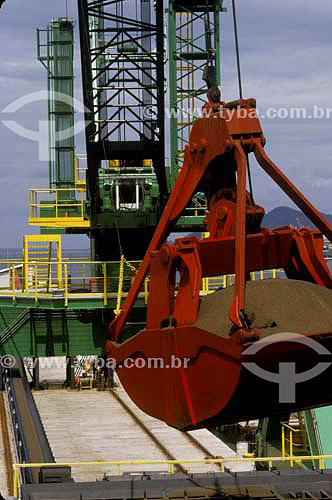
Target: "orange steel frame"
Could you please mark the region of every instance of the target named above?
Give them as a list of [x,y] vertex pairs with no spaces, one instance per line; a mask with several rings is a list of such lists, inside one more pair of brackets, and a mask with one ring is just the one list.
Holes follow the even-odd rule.
[[[332,241],[332,229],[327,222],[306,198],[269,158],[264,150],[265,141],[258,118],[256,116],[253,100],[241,100],[219,109],[208,117],[199,118],[193,128],[190,138],[190,144],[186,147],[184,165],[153,237],[134,283],[123,306],[121,314],[113,322],[110,327],[111,337],[118,342],[121,332],[151,264],[156,261],[158,250],[162,268],[166,269],[179,256],[188,267],[196,296],[199,290],[201,277],[235,273],[235,283],[234,298],[230,313],[230,319],[238,328],[243,329],[243,319],[240,311],[245,311],[245,293],[246,273],[267,268],[285,267],[289,264],[293,267],[290,271],[293,277],[299,267],[299,258],[303,261],[314,282],[332,288],[331,277],[320,251],[322,243],[319,232],[305,230],[299,231],[289,228],[271,232],[265,229],[255,234],[248,234],[246,230],[247,215],[251,208],[247,202],[246,179],[247,154],[252,152],[263,169],[330,241]],[[228,152],[233,152],[237,163],[237,178],[236,201],[228,218],[233,218],[234,235],[230,236],[226,226],[220,231],[201,241],[196,238],[179,240],[174,246],[166,245],[159,251],[162,244],[175,226],[177,220],[191,199],[203,177],[209,175],[209,166],[212,160]],[[198,249],[210,249],[210,255],[206,257],[210,267],[203,273],[188,262],[192,259],[199,264]],[[220,210],[215,213],[214,221],[209,221],[208,230],[212,229],[218,222],[225,203],[222,198]],[[148,322],[154,317],[156,322],[158,317],[166,318],[170,316],[171,310],[164,316],[160,315],[157,308],[153,312],[149,311]],[[231,109],[237,107],[246,108],[247,118],[240,118],[237,112],[231,113]],[[296,245],[299,253],[290,256],[292,240]],[[257,244],[266,248],[257,254],[256,249]],[[183,318],[183,309],[177,321],[187,323]],[[153,289],[150,289],[151,302],[155,299]],[[218,259],[212,260],[212,254],[216,254],[218,248]],[[210,202],[209,211],[216,210]],[[230,212],[229,207],[224,207],[224,212]],[[151,269],[151,282],[155,275]],[[235,241],[235,256],[232,250]],[[258,212],[263,209],[254,207]]]
[[[194,124],[185,152],[184,163],[139,271],[119,315],[110,325],[111,340],[107,342],[107,352],[119,362],[138,352],[153,355],[192,355],[197,361],[196,370],[210,369],[197,355],[203,345],[234,358],[234,363],[238,363],[243,347],[247,342],[259,339],[259,331],[252,327],[246,314],[245,295],[246,283],[252,271],[276,268],[284,268],[288,278],[304,280],[332,289],[332,278],[322,255],[323,241],[321,232],[332,242],[332,228],[321,215],[269,158],[264,150],[265,139],[255,111],[257,102],[253,99],[227,103],[210,103],[204,106],[205,115]],[[162,409],[162,400],[155,402],[135,385],[135,378],[145,384],[152,372],[145,368],[145,374],[131,373],[124,367],[118,369],[119,376],[132,397],[142,409],[178,428],[192,428],[201,426],[204,421],[212,417],[231,398],[238,375],[230,383],[224,402],[203,411],[199,405],[195,405],[195,391],[199,393],[199,383],[195,370],[170,372],[165,377],[174,377],[174,390],[179,401],[179,415],[169,407]],[[247,158],[250,153],[254,154],[261,167],[304,213],[320,231],[285,227],[271,231],[261,227],[265,209],[255,204],[247,188]],[[228,314],[233,324],[232,335],[225,339],[204,332],[204,340],[201,331],[193,326],[198,316],[200,286],[202,277],[217,276],[235,273],[234,297]],[[208,192],[209,212],[205,221],[210,237],[202,240],[195,237],[178,239],[173,245],[164,242],[196,191]],[[121,345],[121,333],[148,272],[151,276],[146,329]],[[156,382],[151,382],[155,394],[159,391],[164,375],[154,373]],[[176,272],[180,272],[180,281],[176,288]],[[225,375],[233,378],[226,369]]]

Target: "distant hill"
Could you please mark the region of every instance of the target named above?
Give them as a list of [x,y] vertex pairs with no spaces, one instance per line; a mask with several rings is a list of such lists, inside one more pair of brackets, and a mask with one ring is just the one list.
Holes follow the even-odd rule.
[[[303,227],[314,229],[315,227],[303,213],[298,210],[287,207],[277,207],[271,211],[266,214],[263,221],[263,226],[267,227],[270,229],[290,225],[299,229]],[[332,214],[322,214],[331,225],[332,223]]]

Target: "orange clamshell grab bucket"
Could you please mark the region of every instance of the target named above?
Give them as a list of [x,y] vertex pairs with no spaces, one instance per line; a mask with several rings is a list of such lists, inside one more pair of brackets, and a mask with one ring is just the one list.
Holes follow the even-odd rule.
[[[238,332],[229,337],[224,337],[197,327],[167,328],[160,330],[142,331],[121,345],[109,344],[110,356],[116,360],[118,376],[132,400],[145,412],[178,429],[188,430],[251,419],[328,404],[332,402],[332,389],[327,382],[332,374],[332,367],[325,368],[318,376],[296,385],[296,401],[280,403],[278,384],[257,376],[247,369],[245,363],[253,363],[270,373],[279,373],[279,363],[295,362],[297,372],[306,372],[321,363],[332,361],[332,356],[321,356],[309,346],[298,342],[297,336],[289,333],[281,341],[273,342],[276,332],[287,329],[283,326],[289,321],[293,330],[296,323],[296,313],[303,302],[301,297],[279,325],[268,324],[262,331],[266,339],[272,339],[254,356],[246,355],[247,348],[255,342],[244,345]],[[251,282],[259,288],[271,289],[271,301],[275,300],[281,290],[285,289],[285,299],[279,310],[285,307],[289,290],[296,292],[300,286],[314,304],[298,327],[303,336],[310,337],[318,344],[331,352],[332,342],[332,315],[326,314],[316,326],[306,316],[326,311],[327,307],[332,308],[332,291],[314,284],[295,280],[266,280],[266,282]],[[231,288],[215,294],[227,293],[226,303],[231,292]],[[315,329],[314,333],[307,333],[311,329]]]
[[[332,403],[332,388],[325,383],[332,370],[328,362],[332,340],[332,278],[322,255],[323,244],[322,233],[331,241],[332,231],[328,223],[267,156],[264,150],[265,140],[258,120],[254,113],[247,113],[247,118],[239,118],[236,113],[226,114],[235,106],[224,105],[223,111],[197,120],[193,127],[182,168],[140,269],[124,303],[120,314],[110,325],[110,338],[106,347],[109,357],[115,359],[117,375],[130,397],[142,410],[176,428],[184,430],[240,421]],[[270,231],[261,227],[265,209],[255,204],[246,190],[246,166],[248,153],[254,153],[259,164],[320,230],[314,231],[286,227]],[[195,237],[178,239],[173,245],[163,243],[197,190],[209,193],[209,215],[205,218],[210,237],[202,240]],[[296,363],[296,371],[305,372],[320,362],[319,352],[299,340],[298,334],[313,341],[324,351],[325,371],[295,386],[296,400],[280,399],[280,384],[275,382],[285,364]],[[120,340],[122,332],[148,271],[150,280],[146,328],[125,341]],[[202,278],[235,273],[235,286],[202,296],[200,288]],[[250,273],[262,270],[284,268],[287,279],[250,282]],[[254,356],[248,356],[248,347],[268,338]],[[275,376],[261,377],[262,371],[254,373],[246,363],[252,363]],[[255,100],[240,101],[236,104],[250,111],[255,107]]]
[[[118,367],[117,373],[125,389],[133,401],[145,412],[179,429],[191,428],[201,424],[207,419],[214,417],[228,402],[232,396],[239,380],[241,370],[240,361],[240,347],[234,340],[230,342],[192,327],[154,332],[141,332],[129,341],[127,348],[123,345],[122,354],[112,351],[118,365],[122,365],[121,357],[127,355],[133,362],[133,368]],[[152,365],[157,358],[163,361],[158,363],[161,368]],[[202,346],[202,336],[206,338]],[[135,363],[139,358],[139,363]]]

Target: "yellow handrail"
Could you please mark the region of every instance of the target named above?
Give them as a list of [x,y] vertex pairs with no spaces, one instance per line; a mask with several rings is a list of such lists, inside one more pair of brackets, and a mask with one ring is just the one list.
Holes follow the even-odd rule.
[[[15,301],[19,296],[34,297],[36,304],[41,297],[48,298],[63,296],[66,308],[71,298],[94,297],[102,298],[105,308],[109,303],[110,299],[115,300],[115,313],[119,314],[121,310],[121,302],[128,295],[125,282],[129,288],[133,277],[125,272],[126,266],[132,271],[132,275],[136,274],[141,261],[128,261],[123,255],[120,261],[95,261],[84,259],[61,259],[61,246],[57,245],[57,257],[50,259],[50,251],[47,258],[36,254],[45,254],[37,249],[42,247],[28,246],[28,240],[25,238],[24,245],[23,260],[0,260],[0,265],[8,276],[7,286],[2,286],[0,290],[0,296],[9,296]],[[234,275],[223,275],[225,276],[208,277],[202,279],[201,295],[211,294],[220,288],[224,288],[233,285]],[[51,236],[29,235],[29,242],[34,244],[35,238],[37,244],[47,243],[58,236]],[[147,277],[139,293],[139,298],[144,300],[147,305],[149,290],[149,277]],[[263,273],[263,277],[277,276],[278,271],[269,270]],[[97,283],[96,289],[92,288],[92,283]],[[29,255],[29,247],[33,253]],[[54,291],[62,293],[54,295]]]
[[[29,218],[29,224],[34,226],[55,227],[89,227],[89,219],[84,215],[85,192],[85,188],[75,187],[77,188],[62,188],[40,189],[31,189],[29,192],[29,206],[28,210]],[[54,209],[54,214],[45,215],[41,215],[41,209]],[[39,195],[49,195],[51,199],[46,202],[38,199]],[[78,212],[70,214],[64,209],[75,208]],[[68,200],[64,200],[62,195],[68,192]]]
[[130,465],[166,465],[169,473],[174,474],[174,465],[187,464],[216,464],[220,466],[221,472],[225,472],[225,464],[234,463],[247,463],[252,464],[263,463],[267,463],[269,470],[273,468],[273,463],[280,462],[293,462],[300,463],[304,461],[310,461],[317,460],[320,470],[325,470],[325,460],[332,459],[332,455],[305,455],[307,456],[285,457],[271,457],[237,458],[196,459],[163,460],[119,461],[91,462],[35,463],[31,463],[13,464],[13,475],[14,497],[18,498],[19,492],[19,470],[27,468],[54,467],[94,467],[115,466],[118,474],[121,470],[121,466]]
[[[282,430],[282,457],[286,457],[287,456],[286,447],[286,442],[289,442],[289,450],[290,466],[293,467],[294,465],[293,456],[294,458],[294,446],[293,433],[297,433],[300,432],[300,429],[295,428],[287,423],[285,422],[281,422]],[[285,430],[289,430],[289,438],[287,438]]]

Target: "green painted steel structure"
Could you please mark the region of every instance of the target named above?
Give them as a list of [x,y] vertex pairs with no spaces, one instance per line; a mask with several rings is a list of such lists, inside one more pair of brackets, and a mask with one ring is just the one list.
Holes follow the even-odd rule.
[[221,74],[220,63],[220,14],[225,11],[222,0],[195,1],[177,0],[169,0],[168,13],[168,47],[169,69],[169,98],[170,120],[170,160],[173,183],[176,179],[178,170],[181,166],[184,148],[187,143],[192,124],[202,106],[207,100],[206,95],[207,89],[203,77],[203,71],[209,59],[216,70],[217,85],[220,85]]
[[[40,217],[52,217],[64,215],[74,217],[80,216],[75,193],[75,141],[74,134],[70,132],[74,126],[74,22],[66,18],[58,18],[50,21],[46,29],[37,29],[37,37],[38,59],[43,65],[47,72],[48,104],[49,162],[49,189],[58,189],[57,198],[60,205],[56,210],[53,201],[43,200],[41,204]],[[41,228],[41,234],[58,233],[65,233],[66,229],[49,229]]]
[[92,252],[95,260],[118,260],[121,252],[129,259],[143,257],[158,221],[163,204],[168,195],[167,176],[164,161],[164,94],[163,90],[164,70],[163,12],[162,3],[149,0],[121,0],[107,1],[79,0],[78,4],[84,105],[91,111],[87,115],[86,139],[87,161],[87,211],[89,215]]
[[[0,296],[0,354],[27,356],[76,355],[102,354],[108,334],[107,328],[117,302],[114,297],[109,299],[106,306],[101,296],[71,297],[66,306],[64,297],[16,297],[14,302],[11,296]],[[99,165],[96,188],[100,202],[96,226],[99,231],[110,231],[109,238],[103,234],[102,247],[96,249],[99,256],[115,246],[114,230],[131,230],[137,251],[137,231],[147,230],[146,242],[150,237],[158,220],[159,191],[155,172],[142,160],[151,158],[149,151],[137,159],[112,153],[94,163],[94,170]],[[45,30],[37,30],[38,58],[47,70],[49,103],[49,140],[50,146],[49,179],[51,189],[74,189],[60,194],[61,201],[70,203],[74,197],[75,180],[74,161],[75,149],[74,138],[60,138],[57,134],[72,127],[74,123],[74,110],[72,105],[74,94],[73,50],[74,38],[74,22],[65,18],[51,20]],[[203,70],[207,62],[208,52],[203,26],[208,12],[211,29],[212,51],[218,82],[220,84],[220,13],[223,9],[221,0],[208,0],[208,10],[205,3],[170,0],[168,12],[169,32],[169,92],[171,109],[180,109],[186,103],[190,108],[201,106],[206,100],[206,87],[202,80]],[[100,110],[96,122],[103,142],[109,130],[106,112],[106,87],[110,99],[113,87],[106,76],[110,77],[109,66],[115,65],[115,80],[119,79],[119,71],[130,71],[142,88],[151,88],[151,82],[147,76],[146,57],[153,66],[157,60],[151,45],[145,43],[146,36],[139,32],[148,26],[152,38],[159,36],[148,18],[146,9],[142,3],[143,29],[137,24],[138,38],[143,40],[142,45],[128,46],[121,43],[131,37],[132,23],[136,26],[134,18],[127,27],[124,20],[112,23],[109,29],[114,31],[115,42],[111,39],[103,18],[95,9],[89,17],[89,41],[91,52],[84,56],[90,57],[91,83],[98,82]],[[178,172],[179,156],[184,147],[191,126],[192,116],[183,124],[182,113],[180,119],[170,117],[172,179],[166,169],[169,186],[176,179]],[[180,218],[178,225],[179,231],[201,229],[203,217],[198,210],[191,210]],[[134,318],[138,326],[144,321],[145,300],[139,298]],[[117,102],[117,93],[113,104],[120,113],[128,113],[131,107],[125,101]],[[51,217],[55,212],[46,199],[40,215]],[[145,93],[142,99],[137,97],[139,104],[145,106],[156,103]],[[67,103],[56,99],[56,91],[68,96]],[[99,55],[107,44],[107,56]],[[67,207],[66,211],[75,216],[74,208]],[[91,216],[91,204],[89,199],[86,209]],[[143,62],[136,75],[139,56]],[[144,124],[143,130],[147,135],[149,122]],[[129,34],[118,34],[123,26]],[[52,233],[52,229],[42,228],[42,232]],[[154,68],[150,78],[156,79],[156,72]],[[128,249],[134,245],[130,239]]]
[[[52,297],[30,294],[13,295],[9,294],[0,296],[0,356],[7,354],[20,357],[41,356],[103,355],[106,341],[108,337],[108,326],[113,317],[113,312],[117,305],[117,298],[115,292],[105,300],[104,293],[87,293],[69,294],[66,301],[64,294],[56,294]],[[139,297],[136,303],[132,318],[132,323],[126,330],[125,335],[131,336],[141,329],[145,320],[146,306],[146,297]],[[125,281],[129,281],[126,273]]]
[[[332,453],[332,406],[326,406],[328,407],[319,408],[313,411],[315,416],[317,428],[318,428],[321,450],[322,454],[331,455]],[[325,466],[330,469],[332,468],[332,460],[325,460]]]
[[[303,412],[304,418],[311,454],[315,455],[319,454],[328,455],[332,455],[332,405]],[[332,460],[325,460],[325,468],[332,469]],[[317,468],[318,464],[314,464]]]
[[[69,134],[62,138],[60,133],[74,128],[74,110],[73,106],[74,88],[74,70],[73,66],[74,50],[74,22],[66,18],[53,19],[44,30],[37,29],[38,58],[47,71],[48,83],[48,112],[49,134],[49,188],[75,189],[74,157],[75,153],[74,134]],[[74,196],[73,192],[64,192],[62,196],[66,199]]]
[[[0,343],[0,355],[8,354],[19,357],[41,356],[39,357],[55,356],[103,354],[107,328],[101,313],[92,309],[69,311],[64,310],[34,309],[26,309],[28,313],[26,319],[4,343]],[[19,309],[1,307],[0,312],[0,327],[3,332],[21,313]]]
[[[50,300],[45,304],[41,303],[39,308],[4,307],[1,303],[0,310],[0,356],[8,354],[18,357],[34,357],[92,355],[105,355],[105,343],[108,336],[108,327],[112,313],[109,308],[93,307],[94,304],[90,302],[83,307],[76,306],[68,308],[51,308]],[[131,336],[142,327],[143,317],[140,322],[136,320],[137,324],[135,327],[128,327],[125,333],[126,336]],[[139,307],[134,312],[136,318],[142,317]]]

